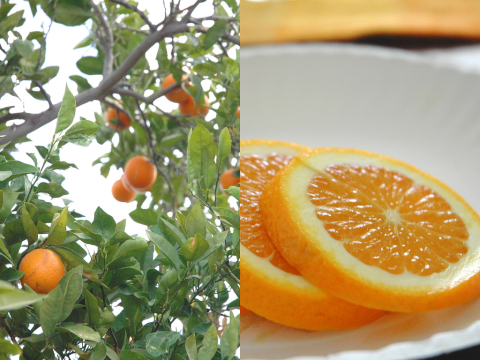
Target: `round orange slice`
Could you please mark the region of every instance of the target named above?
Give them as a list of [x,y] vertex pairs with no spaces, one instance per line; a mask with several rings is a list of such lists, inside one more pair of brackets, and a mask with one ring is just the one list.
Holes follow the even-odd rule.
[[307,148],[290,143],[259,140],[241,141],[240,175],[241,189],[241,202],[240,206],[241,220],[240,242],[241,252],[241,305],[267,319],[288,326],[311,330],[328,330],[354,328],[371,322],[384,315],[384,311],[368,309],[331,296],[314,286],[298,273],[281,255],[273,245],[264,228],[259,207],[259,203],[263,190],[270,180],[280,170],[297,154],[304,152]]
[[462,198],[439,180],[403,162],[384,156],[360,150],[326,148],[313,150],[295,158],[268,184],[261,199],[260,206],[265,226],[275,245],[285,258],[307,279],[333,296],[367,307],[399,312],[421,312],[440,309],[465,302],[480,295],[480,218]]

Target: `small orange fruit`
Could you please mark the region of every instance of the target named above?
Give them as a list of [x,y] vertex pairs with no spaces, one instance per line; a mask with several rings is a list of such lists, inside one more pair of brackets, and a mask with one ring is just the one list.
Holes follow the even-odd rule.
[[179,104],[179,107],[180,113],[186,116],[205,116],[208,114],[209,110],[208,106],[210,106],[210,104],[206,96],[204,98],[205,100],[203,105],[198,102],[196,103],[194,102],[194,98],[190,95],[187,100]]
[[372,322],[384,315],[385,311],[368,309],[329,295],[313,285],[300,275],[296,268],[290,265],[274,246],[263,223],[259,205],[260,199],[265,187],[274,176],[297,155],[307,150],[305,147],[290,143],[260,140],[245,140],[240,143],[241,149],[240,169],[241,173],[241,191],[240,212],[241,216],[240,239],[241,263],[240,271],[242,280],[241,295],[242,306],[271,321],[298,328],[312,330],[327,330],[355,328]]
[[240,179],[239,174],[235,175],[235,172],[238,172],[238,169],[236,169],[232,168],[222,173],[219,180],[221,186],[223,190],[227,189],[232,186],[236,186],[240,183]]
[[277,251],[310,282],[331,295],[366,307],[399,312],[422,312],[441,309],[469,301],[480,295],[480,217],[463,199],[445,184],[412,166],[392,158],[361,150],[334,148],[324,148],[309,151],[296,157],[265,187],[260,202],[260,209],[264,225]]
[[[165,95],[167,99],[173,102],[177,103],[181,103],[187,100],[190,96],[183,88],[180,87],[170,91]],[[170,74],[164,78],[162,85],[162,89],[166,88],[172,85],[177,84],[172,74]],[[188,76],[184,75],[182,77],[182,81],[186,81]]]
[[236,117],[240,117],[240,108],[239,106],[234,116]]
[[60,257],[54,252],[47,249],[40,248],[32,251],[24,256],[19,266],[19,270],[25,273],[20,280],[22,285],[26,284],[38,294],[47,294],[56,287],[65,273],[64,265]]
[[137,156],[130,159],[127,163],[124,170],[124,175],[121,180],[122,180],[124,187],[132,189],[138,192],[144,192],[149,190],[156,180],[157,174],[157,170],[154,164],[150,160],[150,159],[144,156]]
[[133,200],[136,196],[136,192],[129,188],[125,187],[124,183],[123,183],[122,179],[119,179],[113,184],[112,189],[112,194],[115,199],[120,202],[125,202],[127,203]]
[[124,112],[120,112],[117,110],[111,107],[109,107],[106,112],[105,115],[105,119],[109,126],[114,129],[118,130],[122,130],[128,128],[131,124],[131,120],[129,116],[125,113]]

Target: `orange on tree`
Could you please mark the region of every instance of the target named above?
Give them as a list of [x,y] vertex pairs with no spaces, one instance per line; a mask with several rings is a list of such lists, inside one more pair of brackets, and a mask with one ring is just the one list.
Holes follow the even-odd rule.
[[240,117],[240,107],[238,107],[238,109],[236,111],[234,116],[236,117]]
[[187,100],[179,104],[179,107],[180,113],[186,116],[205,116],[208,114],[209,110],[208,106],[210,106],[210,104],[206,96],[204,98],[204,105],[199,102],[195,102],[193,97],[189,96]]
[[309,149],[295,144],[282,142],[259,140],[241,141],[240,148],[241,191],[240,212],[241,217],[240,238],[241,263],[240,268],[242,285],[241,290],[241,305],[267,319],[285,325],[308,330],[330,330],[355,328],[372,322],[384,315],[385,311],[371,309],[351,303],[329,295],[309,282],[276,250],[264,226],[259,206],[260,199],[264,189],[272,178],[295,156]]
[[148,157],[142,156],[135,156],[128,161],[124,169],[124,174],[121,179],[123,183],[124,187],[129,188],[135,191],[139,192],[143,192],[148,191],[155,182],[157,177],[157,170],[155,166]]
[[[173,102],[177,103],[181,103],[187,100],[190,96],[183,88],[180,87],[170,91],[165,95],[167,99]],[[168,74],[165,78],[162,83],[162,89],[164,89],[172,85],[177,84],[172,74]],[[186,75],[182,75],[182,81],[187,81],[187,78],[188,79]]]
[[260,205],[263,222],[275,246],[287,261],[312,283],[331,295],[367,307],[399,312],[422,312],[441,309],[468,301],[480,295],[480,218],[462,198],[446,185],[433,177],[399,160],[365,151],[349,149],[325,148],[307,152],[293,159],[266,187],[261,198]]
[[237,186],[240,182],[239,170],[234,168],[227,170],[221,174],[219,181],[220,181],[221,188],[225,190],[232,186]]
[[19,270],[25,273],[20,280],[22,285],[26,284],[38,294],[47,294],[55,288],[65,273],[64,265],[60,257],[54,252],[48,249],[39,248],[30,252],[24,256],[20,263]]
[[109,107],[106,112],[105,115],[105,119],[109,126],[114,129],[118,130],[122,130],[128,128],[131,124],[131,120],[129,116],[125,113],[118,110],[112,107]]
[[120,202],[127,202],[127,203],[133,200],[136,196],[136,192],[134,191],[130,188],[125,186],[121,178],[113,184],[112,189],[112,194],[115,199]]

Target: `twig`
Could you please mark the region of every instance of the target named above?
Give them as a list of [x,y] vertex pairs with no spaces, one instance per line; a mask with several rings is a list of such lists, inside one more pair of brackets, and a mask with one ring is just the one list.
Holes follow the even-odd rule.
[[[118,354],[120,353],[119,348],[118,342],[114,333],[112,327],[109,328],[110,334],[110,335],[114,343],[115,352]],[[104,307],[106,307],[107,301],[106,295],[103,286],[100,286],[102,293]]]
[[138,29],[136,29],[132,28],[118,24],[115,24],[115,27],[121,30],[125,30],[137,33],[139,33],[147,35],[150,33],[144,30]]
[[104,31],[104,35],[101,37],[100,42],[104,55],[104,59],[103,76],[105,77],[111,74],[113,67],[113,61],[114,57],[113,50],[113,43],[114,43],[112,30],[100,6],[96,5],[93,0],[90,0],[90,3],[94,10],[97,16]]
[[34,82],[39,88],[42,94],[45,98],[47,101],[49,105],[49,108],[51,108],[53,107],[53,103],[52,103],[50,95],[46,92],[42,84],[39,80],[35,80]]
[[144,12],[138,9],[138,7],[127,2],[122,0],[109,0],[112,2],[118,4],[127,8],[137,13],[144,21],[148,26],[152,32],[156,30],[156,26],[152,24]]

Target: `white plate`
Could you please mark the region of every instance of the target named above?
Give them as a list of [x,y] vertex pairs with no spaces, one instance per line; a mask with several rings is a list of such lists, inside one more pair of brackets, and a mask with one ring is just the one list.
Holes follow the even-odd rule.
[[[242,49],[241,58],[242,139],[272,139],[289,141],[313,147],[333,146],[364,149],[401,159],[439,178],[458,192],[480,213],[480,74],[456,69],[408,52],[355,45],[315,44],[309,45],[266,47]],[[283,327],[250,315],[242,316],[241,349],[242,359],[349,359],[362,360],[411,359],[436,355],[480,343],[480,299],[449,309],[423,314],[390,314],[372,324],[356,330],[324,332],[306,332]]]

